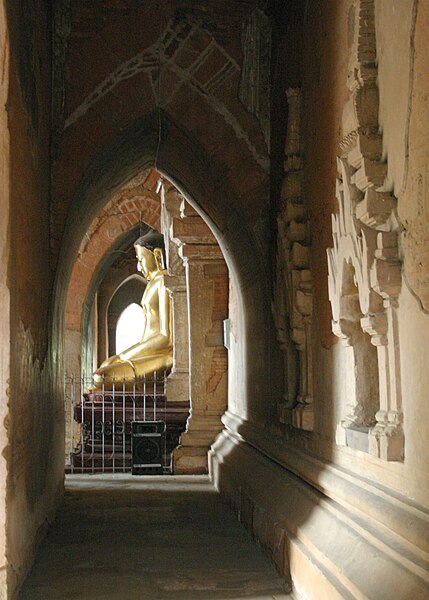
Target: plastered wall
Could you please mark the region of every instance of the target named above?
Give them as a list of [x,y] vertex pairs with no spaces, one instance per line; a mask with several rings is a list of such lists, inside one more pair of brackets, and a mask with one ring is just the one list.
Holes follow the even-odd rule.
[[[312,267],[315,289],[315,320],[313,336],[317,422],[316,434],[312,441],[313,448],[323,456],[363,476],[372,478],[427,505],[428,474],[424,438],[427,434],[421,417],[425,409],[424,391],[428,384],[426,371],[423,366],[429,323],[417,296],[424,297],[425,275],[425,235],[418,222],[425,218],[424,200],[427,190],[421,189],[421,206],[419,211],[416,186],[421,188],[427,168],[428,155],[425,149],[427,110],[424,92],[427,66],[424,57],[424,37],[422,29],[427,22],[425,2],[420,4],[416,18],[414,2],[391,3],[379,1],[375,5],[380,104],[379,121],[384,143],[384,158],[388,165],[388,176],[385,183],[386,189],[392,189],[398,200],[398,212],[403,226],[402,243],[404,283],[399,302],[401,364],[405,430],[405,457],[403,462],[385,463],[353,449],[338,447],[335,443],[335,428],[353,391],[355,374],[350,348],[344,347],[331,333],[331,308],[327,298],[326,247],[332,246],[330,214],[336,210],[335,180],[336,172],[335,158],[341,133],[341,113],[347,92],[348,18],[349,2],[330,3],[331,14],[316,8],[308,16],[304,61],[304,99],[305,191],[310,205],[312,240]],[[409,289],[416,295],[413,301]]]
[[[394,581],[397,558],[389,559],[382,547],[381,532],[421,553],[428,553],[421,507],[428,508],[427,362],[429,284],[427,259],[428,194],[427,29],[429,16],[427,2],[375,0],[379,103],[378,123],[383,134],[383,159],[388,163],[386,186],[398,200],[403,286],[399,297],[399,332],[405,443],[404,461],[385,461],[335,442],[336,425],[344,417],[347,398],[355,393],[355,372],[350,349],[343,346],[331,331],[332,309],[328,298],[326,249],[332,246],[331,213],[335,212],[338,145],[343,133],[343,108],[349,92],[346,90],[352,24],[349,17],[352,0],[297,2],[283,16],[285,28],[277,28],[276,67],[265,64],[265,72],[274,74],[268,87],[265,75],[254,82],[257,99],[250,92],[247,79],[256,65],[249,31],[264,35],[267,16],[255,10],[257,4],[218,2],[215,12],[205,11],[204,3],[181,1],[178,12],[171,2],[138,3],[130,9],[118,3],[93,12],[86,1],[56,2],[55,23],[62,23],[61,36],[55,37],[55,60],[53,61],[55,142],[49,159],[50,72],[47,6],[40,0],[28,7],[24,2],[10,0],[0,21],[3,35],[8,25],[10,42],[10,64],[7,43],[1,48],[2,82],[8,82],[7,111],[0,99],[3,239],[1,298],[5,298],[1,326],[8,342],[1,357],[2,393],[9,402],[7,445],[8,488],[0,495],[0,529],[8,516],[1,574],[10,594],[18,587],[33,557],[34,544],[50,519],[62,486],[62,405],[57,390],[62,366],[62,321],[66,306],[66,291],[85,232],[99,211],[131,177],[154,165],[167,175],[208,220],[227,258],[232,280],[230,291],[231,345],[227,430],[214,445],[212,471],[218,486],[272,555],[281,547],[280,568],[302,582],[317,571],[313,584],[324,582],[328,598],[336,584],[362,597],[376,597],[376,583],[365,581],[365,557],[346,563],[340,545],[346,543],[376,558],[381,580]],[[272,99],[271,125],[262,99],[271,91],[281,94],[290,86],[302,88],[303,191],[311,229],[311,270],[313,283],[312,358],[313,358],[314,431],[304,431],[286,426],[277,417],[278,398],[283,394],[280,354],[271,317],[272,240],[280,194],[277,178],[283,169],[281,132],[285,133],[285,100]],[[364,546],[355,515],[369,519]],[[94,272],[95,262],[86,277],[87,286]],[[3,448],[7,443],[5,431],[0,430]],[[49,297],[55,275],[55,298]],[[162,47],[164,64],[159,64],[159,52]],[[48,307],[54,305],[50,325]],[[407,598],[406,583],[400,591]]]
[[7,578],[3,592],[5,598],[13,597],[32,562],[35,544],[43,534],[53,514],[62,487],[63,467],[62,463],[63,455],[62,406],[48,353],[49,339],[48,313],[51,288],[49,265],[49,132],[50,107],[48,15],[45,3],[41,1],[29,5],[23,2],[5,2],[10,44],[9,85],[7,104],[7,125],[10,142],[9,157],[9,193],[10,215],[8,221],[8,247],[4,254],[7,264],[6,291],[10,296],[10,330],[3,343],[10,341],[9,386],[6,392],[9,410],[7,419],[9,442],[6,453],[8,471],[6,504],[7,524],[6,536]]
[[[351,15],[352,0],[307,3],[302,24],[303,49],[300,87],[302,112],[302,197],[309,214],[313,308],[311,333],[314,403],[314,430],[305,432],[280,421],[276,415],[262,426],[248,416],[245,407],[233,404],[236,413],[225,418],[226,428],[212,449],[211,463],[214,480],[241,519],[304,598],[427,598],[429,587],[427,510],[428,506],[427,393],[428,384],[427,355],[429,324],[427,310],[427,187],[425,183],[429,161],[427,149],[427,84],[428,62],[427,44],[428,2],[374,2],[378,107],[375,117],[382,140],[382,161],[388,165],[382,189],[396,196],[397,235],[401,265],[401,291],[398,298],[398,377],[401,383],[404,439],[404,454],[396,460],[384,460],[354,447],[337,444],[336,428],[346,414],[348,401],[357,393],[357,371],[352,348],[332,334],[332,309],[328,294],[328,267],[326,250],[334,245],[331,216],[338,210],[337,156],[342,154],[340,142],[345,134],[344,107],[349,98],[348,77],[355,24]],[[231,292],[232,315],[237,304]],[[364,2],[364,9],[372,10],[371,2]],[[371,11],[363,28],[371,24]]]
[[404,284],[400,298],[400,308],[402,382],[404,393],[405,430],[407,434],[405,452],[405,466],[407,470],[405,488],[411,496],[428,506],[429,472],[428,461],[429,453],[426,442],[429,431],[427,415],[427,391],[429,383],[429,375],[426,367],[429,329],[428,294],[429,267],[428,256],[429,174],[428,115],[429,68],[427,30],[429,19],[429,8],[427,2],[419,2],[415,4],[412,64],[409,74],[410,87],[408,132],[403,186],[398,191],[398,212],[404,229],[401,238]]
[[[9,163],[10,141],[6,106],[9,87],[9,46],[6,42],[0,46],[0,62],[2,75],[0,89],[0,188],[1,200],[0,204],[1,216],[1,266],[0,285],[3,310],[1,314],[1,332],[3,343],[0,347],[1,419],[0,435],[2,454],[0,466],[1,487],[0,514],[0,598],[6,598],[8,573],[6,551],[6,495],[7,457],[5,450],[8,445],[8,437],[6,427],[6,420],[8,413],[7,399],[10,362],[10,325],[9,321],[10,311],[10,294],[7,282],[7,274],[10,248],[9,235],[9,218],[10,192]],[[0,5],[0,36],[2,40],[7,40],[8,27],[4,4],[3,1]]]

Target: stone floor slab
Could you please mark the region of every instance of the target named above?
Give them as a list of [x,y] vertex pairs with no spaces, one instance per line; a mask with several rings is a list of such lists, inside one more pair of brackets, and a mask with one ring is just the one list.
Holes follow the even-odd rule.
[[71,476],[67,478],[64,503],[53,526],[38,553],[34,567],[20,595],[20,600],[228,600],[290,600],[292,595],[284,593],[285,585],[271,564],[233,515],[206,477],[141,477],[100,475],[96,476]]

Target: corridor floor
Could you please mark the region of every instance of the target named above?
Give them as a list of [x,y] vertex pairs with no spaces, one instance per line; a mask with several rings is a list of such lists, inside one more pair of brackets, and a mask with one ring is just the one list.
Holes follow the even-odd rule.
[[272,566],[205,477],[137,477],[96,475],[92,476],[72,476],[67,479],[64,504],[44,543],[39,550],[34,567],[20,595],[20,600],[209,600],[213,599],[290,600],[291,595],[285,593],[284,583]]

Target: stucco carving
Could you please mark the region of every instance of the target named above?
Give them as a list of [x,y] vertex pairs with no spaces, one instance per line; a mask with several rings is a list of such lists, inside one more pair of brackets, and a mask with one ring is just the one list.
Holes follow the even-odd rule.
[[[346,429],[352,427],[368,428],[368,452],[386,460],[403,460],[403,441],[398,327],[397,320],[397,299],[401,285],[401,267],[398,255],[398,233],[400,228],[396,215],[396,199],[383,188],[388,166],[382,160],[382,138],[379,133],[378,108],[377,69],[373,0],[358,0],[353,5],[354,40],[351,51],[348,82],[350,97],[343,111],[343,123],[344,137],[340,145],[337,186],[338,212],[332,216],[333,248],[328,249],[329,293],[333,315],[332,327],[335,334],[353,347],[356,373],[356,399],[348,409],[348,414],[337,430],[337,443],[346,443]],[[376,352],[372,351],[373,359],[365,334],[369,335]],[[370,367],[377,364],[377,373]]]
[[282,190],[281,210],[278,216],[277,269],[273,310],[278,339],[285,358],[285,403],[280,406],[280,419],[300,429],[313,430],[313,410],[312,375],[311,350],[312,284],[309,260],[309,232],[307,212],[301,193],[301,162],[300,129],[301,98],[299,89],[287,89],[287,96],[289,109],[287,135],[285,150],[285,175]]

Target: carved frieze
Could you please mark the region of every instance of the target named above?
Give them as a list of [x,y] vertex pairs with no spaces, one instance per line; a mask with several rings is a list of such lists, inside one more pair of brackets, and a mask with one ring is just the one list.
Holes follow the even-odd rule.
[[[398,254],[398,241],[399,225],[396,215],[396,198],[383,188],[388,165],[382,161],[382,138],[379,132],[378,109],[377,66],[374,15],[374,0],[357,0],[351,8],[355,28],[349,68],[348,86],[351,94],[343,113],[343,125],[344,137],[340,145],[337,186],[338,212],[332,216],[333,248],[328,249],[329,293],[333,315],[332,327],[335,334],[354,349],[356,380],[356,398],[353,406],[348,406],[349,413],[337,429],[337,443],[346,443],[345,429],[352,427],[368,429],[368,449],[370,453],[387,460],[403,460],[403,441],[397,309],[397,299],[401,285],[401,266]],[[375,361],[378,373],[367,371]],[[365,336],[369,336],[370,341],[376,351],[370,349]],[[377,389],[367,387],[377,380]],[[375,360],[367,360],[372,353]],[[367,381],[362,389],[361,381]]]

